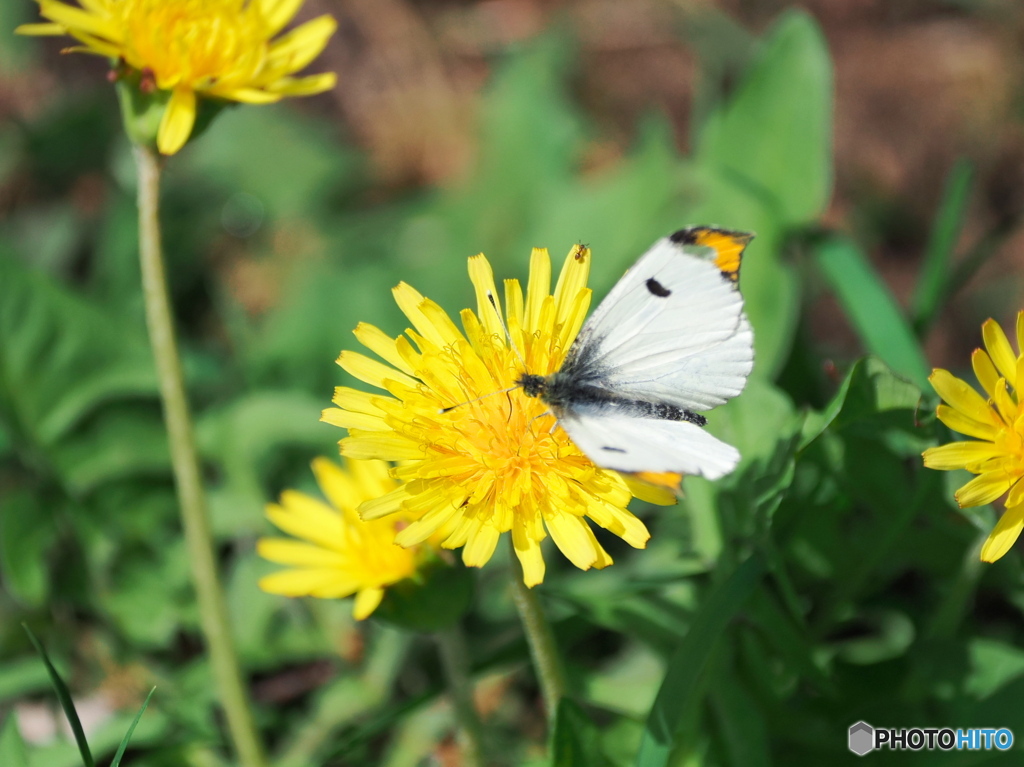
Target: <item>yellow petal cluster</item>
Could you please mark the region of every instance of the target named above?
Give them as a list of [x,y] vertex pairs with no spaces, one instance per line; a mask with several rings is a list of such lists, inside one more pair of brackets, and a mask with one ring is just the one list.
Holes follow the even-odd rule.
[[328,503],[294,490],[284,491],[279,503],[267,506],[267,517],[276,526],[295,538],[264,538],[257,543],[257,551],[264,559],[291,567],[260,579],[259,586],[266,592],[294,597],[342,598],[356,594],[353,610],[355,619],[365,619],[377,608],[384,596],[386,587],[415,575],[421,554],[415,549],[402,548],[394,543],[396,531],[408,521],[399,517],[374,521],[362,521],[356,509],[360,503],[392,491],[397,484],[389,477],[387,464],[377,461],[347,461],[347,471],[325,458],[317,458],[312,466],[319,485]]
[[325,410],[321,420],[348,429],[350,435],[340,442],[342,455],[359,459],[373,458],[399,462],[392,474],[403,483],[390,493],[359,506],[364,519],[375,520],[400,512],[422,515],[395,537],[399,544],[412,547],[450,525],[442,546],[462,549],[463,562],[479,568],[491,558],[501,534],[509,531],[528,586],[542,582],[545,570],[540,543],[549,533],[558,549],[579,569],[608,566],[613,561],[595,537],[590,521],[642,549],[650,536],[643,523],[625,508],[633,495],[658,503],[675,502],[670,492],[629,483],[617,473],[595,466],[570,440],[539,399],[526,397],[515,382],[524,370],[544,376],[557,370],[583,323],[592,293],[586,286],[591,260],[590,250],[577,246],[569,253],[552,294],[549,252],[534,249],[525,297],[518,280],[504,281],[507,327],[515,348],[508,345],[501,319],[500,298],[489,263],[482,254],[469,258],[469,275],[476,294],[477,309],[461,311],[461,331],[440,306],[404,283],[393,289],[395,300],[413,327],[395,339],[373,326],[360,323],[354,334],[378,359],[344,350],[337,363],[352,376],[382,391],[375,394],[344,387],[337,388],[333,408]]
[[151,80],[153,87],[171,94],[156,137],[161,153],[174,154],[184,145],[193,129],[199,96],[256,104],[275,102],[286,96],[312,95],[332,88],[336,80],[334,73],[294,77],[320,54],[336,27],[335,19],[325,14],[278,36],[300,8],[303,0],[79,0],[78,7],[56,0],[37,0],[41,14],[49,23],[23,25],[15,31],[31,35],[71,35],[83,44],[70,50],[97,54],[121,61]]
[[[966,382],[941,369],[934,370],[929,380],[944,402],[937,408],[937,417],[950,428],[975,439],[947,444],[923,451],[925,467],[942,470],[966,469],[977,476],[958,490],[954,495],[961,508],[989,504],[1005,494],[1005,511],[984,545],[981,554],[983,561],[993,562],[1003,556],[1015,542],[1024,526],[1024,461],[1024,402],[1020,396],[1024,384],[1024,355],[1014,351],[1006,335],[998,323],[990,318],[981,326],[985,349],[976,349],[972,356],[972,366],[985,396]],[[1018,351],[1024,347],[1024,310],[1017,315],[1016,331]]]

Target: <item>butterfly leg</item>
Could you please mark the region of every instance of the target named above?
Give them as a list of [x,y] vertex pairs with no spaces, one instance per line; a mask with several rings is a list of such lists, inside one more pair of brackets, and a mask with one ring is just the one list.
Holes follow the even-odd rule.
[[[554,413],[549,410],[535,416],[531,419],[529,423],[528,427],[532,432],[533,423],[537,420],[544,417],[549,416],[554,416]],[[555,421],[550,430],[549,429],[549,434],[553,433],[558,424],[556,419]]]

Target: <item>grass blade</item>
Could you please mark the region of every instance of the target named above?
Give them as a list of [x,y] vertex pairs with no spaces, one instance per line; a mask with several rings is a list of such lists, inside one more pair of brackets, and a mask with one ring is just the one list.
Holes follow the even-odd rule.
[[847,239],[830,236],[817,244],[817,263],[837,296],[854,328],[868,351],[878,356],[897,373],[908,378],[921,388],[926,388],[929,367],[916,337],[890,291],[859,248]]
[[27,625],[23,623],[23,627],[37,651],[43,659],[59,701],[72,730],[85,767],[95,767],[95,763],[90,751],[81,723],[74,706],[70,692],[51,662],[47,654],[41,644]]
[[606,767],[608,761],[600,752],[598,745],[598,731],[587,715],[579,705],[567,698],[562,698],[559,703],[551,739],[551,767]]
[[911,313],[915,330],[922,336],[932,322],[949,292],[948,287],[951,275],[951,262],[954,248],[959,237],[969,201],[973,177],[973,166],[966,160],[960,159],[953,168],[948,177],[942,201],[932,229],[922,270],[913,296]]
[[943,302],[950,299],[975,276],[979,269],[987,263],[1016,231],[1022,218],[1019,216],[1000,222],[978,240],[967,253],[954,267],[952,276],[948,282]]
[[118,767],[132,735],[142,715],[148,706],[151,698],[155,691],[155,685],[150,691],[123,738],[111,763],[110,767]]
[[742,563],[729,578],[714,588],[698,612],[688,632],[671,659],[667,671],[647,720],[636,762],[637,767],[665,767],[669,762],[685,712],[690,708],[699,678],[728,624],[754,590],[765,570],[765,563],[761,554],[754,554]]

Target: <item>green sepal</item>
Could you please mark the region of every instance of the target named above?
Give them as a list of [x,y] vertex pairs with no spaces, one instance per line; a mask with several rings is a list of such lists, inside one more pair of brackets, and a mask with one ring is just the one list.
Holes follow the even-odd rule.
[[454,625],[470,607],[474,588],[474,580],[468,569],[458,561],[453,564],[440,557],[434,557],[418,569],[417,575],[387,587],[384,599],[372,615],[401,628],[418,632],[431,632]]
[[[159,90],[151,86],[147,88],[142,87],[143,74],[122,66],[115,70],[117,94],[121,108],[122,120],[126,133],[132,142],[155,150],[161,122],[172,92],[168,90]],[[197,93],[196,119],[186,145],[204,133],[221,111],[235,103],[221,99],[207,97]]]
[[158,132],[163,115],[171,95],[171,91],[139,87],[143,76],[137,71],[128,69],[123,66],[113,71],[117,74],[116,89],[121,109],[122,120],[126,133],[131,141],[138,145],[155,149]]

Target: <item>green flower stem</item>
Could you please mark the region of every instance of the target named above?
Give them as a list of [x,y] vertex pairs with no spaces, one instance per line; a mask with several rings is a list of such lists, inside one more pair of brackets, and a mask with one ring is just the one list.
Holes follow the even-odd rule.
[[512,595],[525,631],[544,700],[549,723],[553,724],[559,702],[566,694],[567,685],[564,667],[555,642],[551,627],[545,617],[535,592],[524,583],[522,568],[512,546]]
[[265,767],[266,759],[254,722],[231,636],[225,597],[219,580],[202,481],[174,332],[163,261],[159,217],[160,167],[158,158],[152,149],[136,145],[134,149],[138,175],[138,197],[141,270],[148,329],[160,386],[171,457],[187,548],[203,631],[209,652],[213,673],[239,763],[243,767]]
[[456,718],[459,724],[459,738],[462,749],[462,764],[466,767],[481,767],[485,764],[483,744],[483,728],[475,707],[467,660],[468,656],[464,636],[458,624],[436,632],[436,638]]

